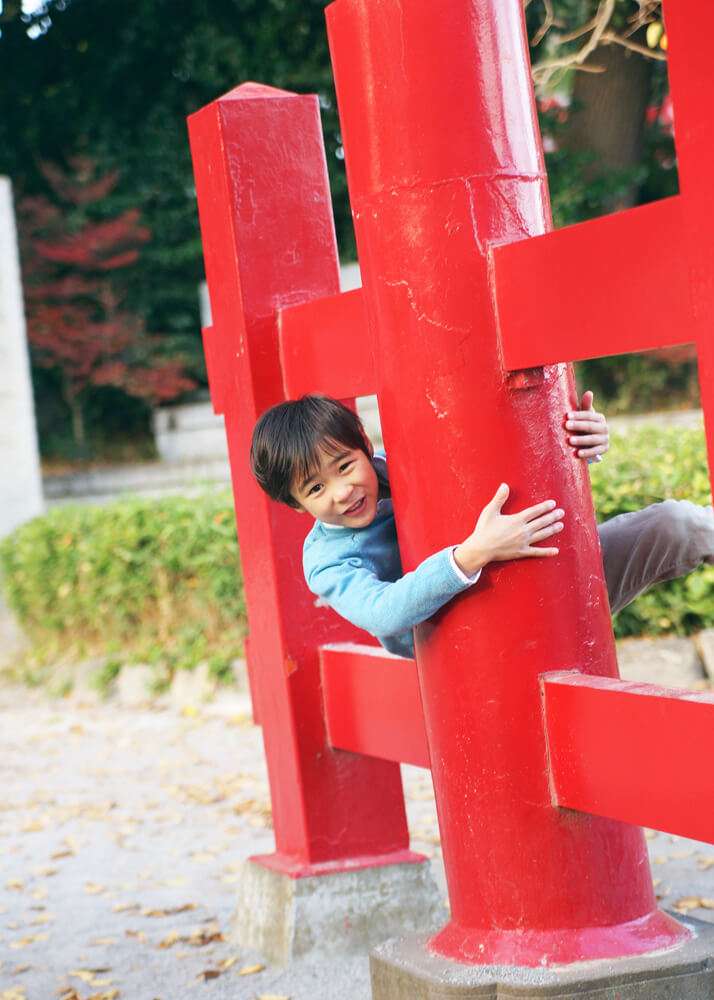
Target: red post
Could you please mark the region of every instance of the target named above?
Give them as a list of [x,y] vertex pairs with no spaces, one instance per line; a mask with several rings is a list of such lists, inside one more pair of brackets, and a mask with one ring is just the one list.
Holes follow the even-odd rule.
[[570,370],[559,365],[506,376],[501,361],[489,257],[491,247],[548,231],[552,222],[530,78],[521,0],[457,0],[439,6],[428,0],[339,0],[328,7],[328,24],[367,309],[376,343],[379,396],[405,571],[439,548],[462,541],[502,480],[512,486],[507,512],[552,496],[568,512],[558,558],[489,566],[478,585],[417,630],[417,660],[453,919],[430,943],[437,952],[462,962],[535,965],[641,953],[675,945],[689,933],[656,909],[643,835],[633,827],[552,807],[539,678],[546,671],[575,669],[603,676],[616,676],[614,648],[586,466],[566,446],[564,415],[576,402]]
[[244,583],[250,624],[249,667],[258,716],[262,724],[271,791],[276,845],[276,853],[255,860],[294,877],[420,859],[409,851],[399,765],[332,750],[326,740],[319,676],[318,648],[322,643],[365,638],[327,609],[317,609],[303,579],[301,564],[302,541],[310,526],[307,518],[269,501],[251,477],[248,456],[253,423],[264,410],[284,398],[278,352],[277,310],[339,292],[337,257],[317,99],[247,83],[215,101],[188,119],[213,321],[205,335],[213,400],[226,419]]

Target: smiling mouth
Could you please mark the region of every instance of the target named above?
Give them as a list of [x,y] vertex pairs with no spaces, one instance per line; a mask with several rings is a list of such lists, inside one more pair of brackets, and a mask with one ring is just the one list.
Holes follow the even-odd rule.
[[366,502],[366,497],[362,497],[362,498],[345,511],[345,515],[350,516],[360,513],[363,507]]

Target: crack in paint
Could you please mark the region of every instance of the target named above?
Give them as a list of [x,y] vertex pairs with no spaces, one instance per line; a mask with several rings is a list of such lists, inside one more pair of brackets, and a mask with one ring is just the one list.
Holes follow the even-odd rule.
[[408,282],[404,279],[390,281],[385,278],[379,278],[387,287],[392,288],[402,286],[406,289],[409,305],[419,321],[423,321],[439,329],[461,333],[466,335],[470,332],[468,328],[460,326],[455,326],[435,319],[427,315],[425,311],[420,311],[415,299],[415,296]]

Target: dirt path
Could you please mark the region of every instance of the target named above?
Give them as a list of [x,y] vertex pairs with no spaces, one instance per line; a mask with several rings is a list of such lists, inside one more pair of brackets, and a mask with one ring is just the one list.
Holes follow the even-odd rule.
[[[238,950],[230,938],[239,864],[248,855],[273,848],[260,730],[250,724],[246,702],[222,699],[211,708],[189,716],[165,709],[130,711],[108,704],[94,706],[51,701],[30,691],[0,691],[0,764],[3,794],[0,803],[0,1000],[100,1000],[177,1000],[198,997],[249,1000],[267,996],[304,1000],[370,1000],[366,958],[320,965],[305,962],[285,970],[262,966],[260,956]],[[684,907],[705,920],[714,911],[695,907],[701,901],[714,906],[714,848],[657,834],[649,840],[658,890],[669,904],[687,897]],[[416,769],[404,768],[413,847],[432,855],[435,874],[443,888],[443,876],[429,775]]]

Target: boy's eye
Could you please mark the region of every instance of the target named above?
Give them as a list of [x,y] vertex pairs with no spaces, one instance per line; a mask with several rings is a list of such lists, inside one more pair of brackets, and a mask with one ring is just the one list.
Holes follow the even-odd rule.
[[349,461],[344,463],[340,466],[340,472],[344,472],[345,471],[350,467],[351,467],[353,463],[353,459]]
[[321,484],[314,484],[310,489],[308,492],[308,496],[310,496],[314,494],[320,490],[321,486]]

